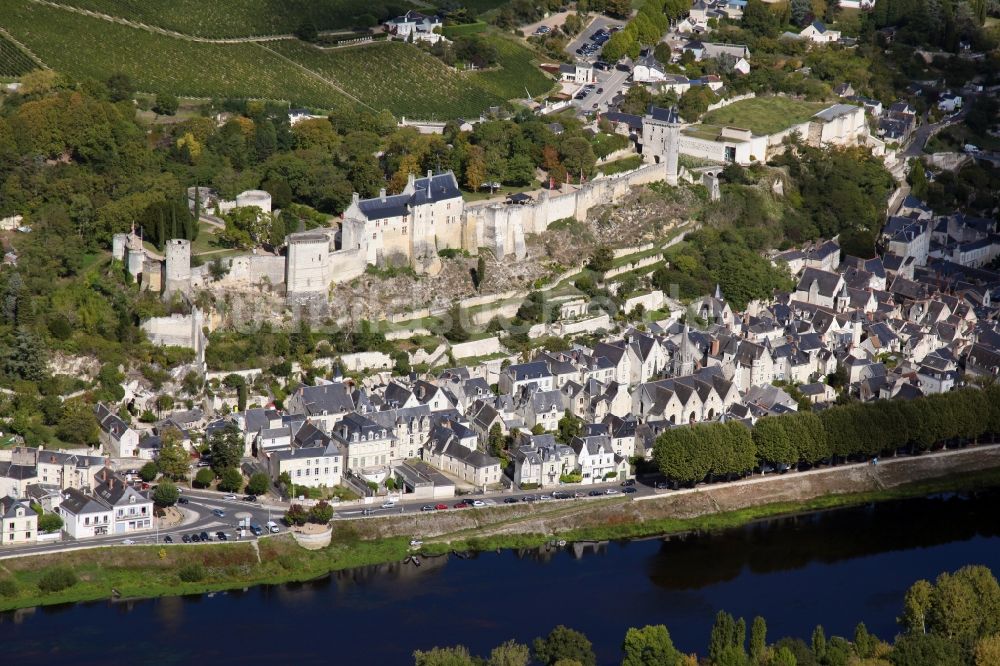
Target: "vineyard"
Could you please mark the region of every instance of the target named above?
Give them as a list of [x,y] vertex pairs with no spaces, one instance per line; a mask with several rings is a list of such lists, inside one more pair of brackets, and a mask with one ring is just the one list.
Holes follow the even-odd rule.
[[105,0],[54,0],[64,4],[131,20],[197,37],[220,38],[290,34],[305,20],[311,20],[318,30],[335,30],[368,27],[388,17],[404,13],[414,7],[404,0],[393,0],[386,2],[366,0]]
[[[486,37],[498,47],[499,65],[486,71],[462,72],[446,66],[438,59],[412,45],[390,42],[323,50],[294,39],[254,43],[221,44],[194,42],[116,23],[25,0],[6,0],[0,25],[50,67],[76,79],[105,79],[115,72],[127,73],[141,91],[189,97],[234,98],[266,98],[321,109],[355,105],[352,96],[375,109],[390,109],[394,114],[427,119],[478,116],[484,109],[511,99],[548,93],[553,84],[534,64],[532,51],[494,32]],[[128,0],[99,0],[126,4]],[[173,3],[149,3],[165,6]]]
[[16,45],[0,35],[0,76],[15,77],[29,72],[37,67],[30,57]]
[[439,60],[410,45],[394,42],[323,51],[301,42],[291,40],[267,45],[275,50],[332,80],[362,101],[376,109],[387,108],[395,114],[427,119],[476,116],[487,107],[515,97],[524,97],[524,84],[534,87],[533,94],[539,94],[551,88],[552,84],[531,62],[531,53],[513,42],[497,37],[495,41],[501,56],[501,67],[481,72],[458,72],[446,66]]
[[170,93],[183,96],[268,98],[324,108],[330,108],[349,103],[343,96],[326,84],[256,44],[211,44],[188,42],[20,0],[5,0],[5,8],[0,23],[16,38],[29,48],[50,67],[76,78],[104,79],[116,72],[125,72],[145,91]]

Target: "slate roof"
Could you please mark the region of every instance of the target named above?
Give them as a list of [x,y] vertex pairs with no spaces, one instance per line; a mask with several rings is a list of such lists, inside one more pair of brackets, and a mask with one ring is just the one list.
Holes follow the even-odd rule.
[[318,415],[323,413],[334,414],[350,411],[354,408],[353,402],[345,384],[338,383],[301,387],[298,392],[305,409],[306,415]]
[[647,116],[656,121],[671,123],[680,123],[680,117],[676,107],[664,108],[658,107],[651,104],[647,110]]
[[92,497],[75,488],[68,488],[63,493],[63,499],[60,505],[60,509],[75,515],[89,514],[107,512],[111,510]]

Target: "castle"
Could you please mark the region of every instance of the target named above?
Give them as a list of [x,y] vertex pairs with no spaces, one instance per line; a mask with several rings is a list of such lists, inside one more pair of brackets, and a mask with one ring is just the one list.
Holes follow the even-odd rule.
[[[113,257],[125,263],[127,271],[146,289],[172,294],[189,294],[198,288],[270,285],[284,289],[287,305],[325,302],[331,283],[346,282],[364,273],[368,265],[408,265],[423,272],[435,270],[441,249],[460,249],[475,254],[483,247],[498,257],[526,257],[526,235],[544,232],[556,220],[571,218],[584,220],[592,207],[614,203],[627,195],[631,187],[663,180],[676,185],[678,177],[677,145],[680,125],[674,110],[653,109],[648,117],[647,164],[628,172],[598,178],[564,192],[541,191],[536,198],[522,194],[516,202],[466,204],[453,172],[428,173],[422,178],[410,177],[401,194],[387,195],[384,189],[376,197],[361,199],[356,192],[343,215],[339,230],[333,227],[288,234],[284,256],[257,252],[221,259],[227,270],[224,277],[213,276],[210,265],[191,266],[191,242],[180,238],[167,241],[163,260],[144,249],[135,232],[113,236]],[[257,205],[262,193],[248,193],[249,205]]]

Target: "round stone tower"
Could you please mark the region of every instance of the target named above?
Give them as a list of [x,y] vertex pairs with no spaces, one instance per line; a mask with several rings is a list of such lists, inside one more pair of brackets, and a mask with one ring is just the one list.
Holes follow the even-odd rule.
[[186,292],[190,288],[191,272],[191,244],[189,240],[183,239],[169,239],[165,247],[165,269],[164,292],[169,293],[176,291]]

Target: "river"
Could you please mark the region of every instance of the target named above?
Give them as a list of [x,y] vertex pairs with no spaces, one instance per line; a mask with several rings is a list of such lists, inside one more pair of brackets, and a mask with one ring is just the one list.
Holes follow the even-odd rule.
[[788,635],[808,639],[816,623],[824,624],[827,634],[851,635],[858,620],[882,638],[892,639],[904,592],[913,581],[970,564],[985,564],[1000,574],[1000,491],[956,494],[866,506],[770,520],[727,531],[678,539],[611,543],[574,551],[483,553],[465,560],[454,556],[424,560],[423,566],[392,564],[342,572],[305,584],[257,587],[223,594],[124,602],[96,602],[0,614],[5,663],[56,664],[70,658],[74,664],[154,663],[327,664],[409,664],[412,649],[461,643],[480,655],[509,637],[526,642],[562,623],[585,632],[594,644],[601,665],[615,663],[627,627],[665,623],[679,649],[704,653],[715,614],[720,608],[748,618],[760,614],[767,619],[769,641]]

